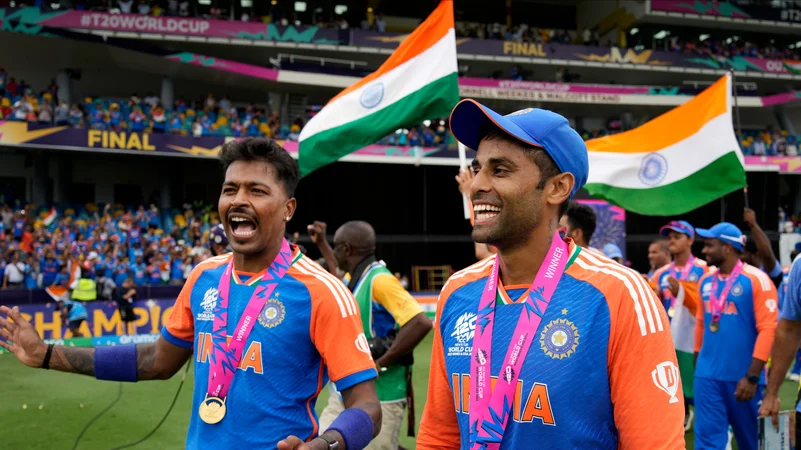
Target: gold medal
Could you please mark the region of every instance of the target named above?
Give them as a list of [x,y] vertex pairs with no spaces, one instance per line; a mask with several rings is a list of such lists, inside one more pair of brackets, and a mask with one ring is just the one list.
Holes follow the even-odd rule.
[[710,331],[713,332],[718,332],[720,328],[720,324],[719,321],[712,321],[709,326]]
[[208,394],[202,402],[199,409],[199,416],[204,423],[211,424],[217,424],[223,419],[226,413],[226,407],[225,402],[223,399],[216,397],[209,397]]
[[673,306],[671,306],[668,310],[668,315],[671,319],[673,316],[675,311]]

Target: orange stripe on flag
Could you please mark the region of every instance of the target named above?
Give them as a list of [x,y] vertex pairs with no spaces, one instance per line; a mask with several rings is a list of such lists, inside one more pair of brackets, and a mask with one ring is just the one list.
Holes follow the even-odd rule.
[[420,54],[441,40],[454,26],[453,0],[441,0],[438,6],[423,23],[422,23],[409,35],[403,41],[384,63],[374,72],[342,91],[328,102],[329,104],[350,92],[356,90]]
[[614,135],[590,140],[586,143],[588,151],[624,153],[647,153],[661,150],[685,139],[698,132],[706,123],[722,114],[729,112],[728,100],[729,92],[728,74],[691,100],[675,108],[635,129]]

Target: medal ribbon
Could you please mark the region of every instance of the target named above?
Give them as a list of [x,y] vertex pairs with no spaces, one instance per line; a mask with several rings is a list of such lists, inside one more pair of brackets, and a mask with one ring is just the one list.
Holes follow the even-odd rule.
[[569,258],[569,245],[560,237],[558,230],[554,235],[550,248],[528,292],[500,373],[492,393],[490,377],[492,350],[492,340],[496,297],[499,275],[499,262],[496,254],[492,270],[480,300],[471,358],[471,390],[469,410],[470,444],[472,450],[486,449],[495,450],[499,448],[505,432],[505,428],[512,411],[512,404],[517,382],[523,363]]
[[719,270],[712,279],[711,285],[710,304],[712,316],[712,322],[719,322],[728,295],[740,274],[743,267],[742,261],[738,260],[734,268],[726,281],[720,296],[717,295],[719,285],[718,282],[720,278],[720,274]]
[[258,317],[267,301],[288,269],[292,258],[292,252],[287,240],[283,239],[281,250],[269,267],[256,287],[238,323],[230,343],[227,343],[227,333],[229,296],[234,262],[232,258],[225,270],[219,283],[217,306],[214,310],[214,316],[212,338],[212,347],[208,380],[208,396],[213,397],[226,398],[229,389],[235,372],[241,360],[246,341],[254,326]]

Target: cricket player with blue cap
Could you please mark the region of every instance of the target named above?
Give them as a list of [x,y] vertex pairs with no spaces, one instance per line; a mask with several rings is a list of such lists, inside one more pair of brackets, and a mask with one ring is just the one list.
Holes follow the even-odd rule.
[[770,354],[777,324],[778,305],[776,289],[769,276],[759,269],[741,261],[746,239],[741,230],[731,223],[724,222],[707,229],[696,229],[696,234],[705,239],[703,252],[709,265],[718,267],[718,271],[711,271],[702,277],[699,283],[699,307],[696,314],[695,345],[696,365],[694,389],[695,397],[695,448],[701,450],[724,449],[728,439],[728,425],[732,427],[739,448],[756,450],[758,446],[757,418],[759,404],[762,400],[766,381],[765,364]]
[[517,449],[536,448],[651,449],[684,449],[683,413],[677,364],[666,315],[642,276],[602,255],[578,246],[557,226],[571,198],[588,179],[589,166],[586,145],[564,117],[550,111],[528,108],[504,116],[469,98],[456,105],[449,120],[454,137],[477,152],[472,165],[474,176],[468,192],[474,209],[473,241],[497,247],[496,254],[452,276],[441,292],[437,307],[428,394],[417,443],[417,450]]

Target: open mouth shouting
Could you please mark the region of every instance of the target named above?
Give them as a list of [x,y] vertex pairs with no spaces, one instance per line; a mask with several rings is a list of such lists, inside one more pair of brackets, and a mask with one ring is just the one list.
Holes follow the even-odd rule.
[[256,219],[249,215],[242,213],[228,213],[228,222],[232,237],[239,240],[245,240],[254,236],[257,232],[257,226]]
[[474,213],[475,223],[477,224],[491,221],[493,219],[500,213],[501,209],[500,207],[485,203],[474,203],[473,207]]

